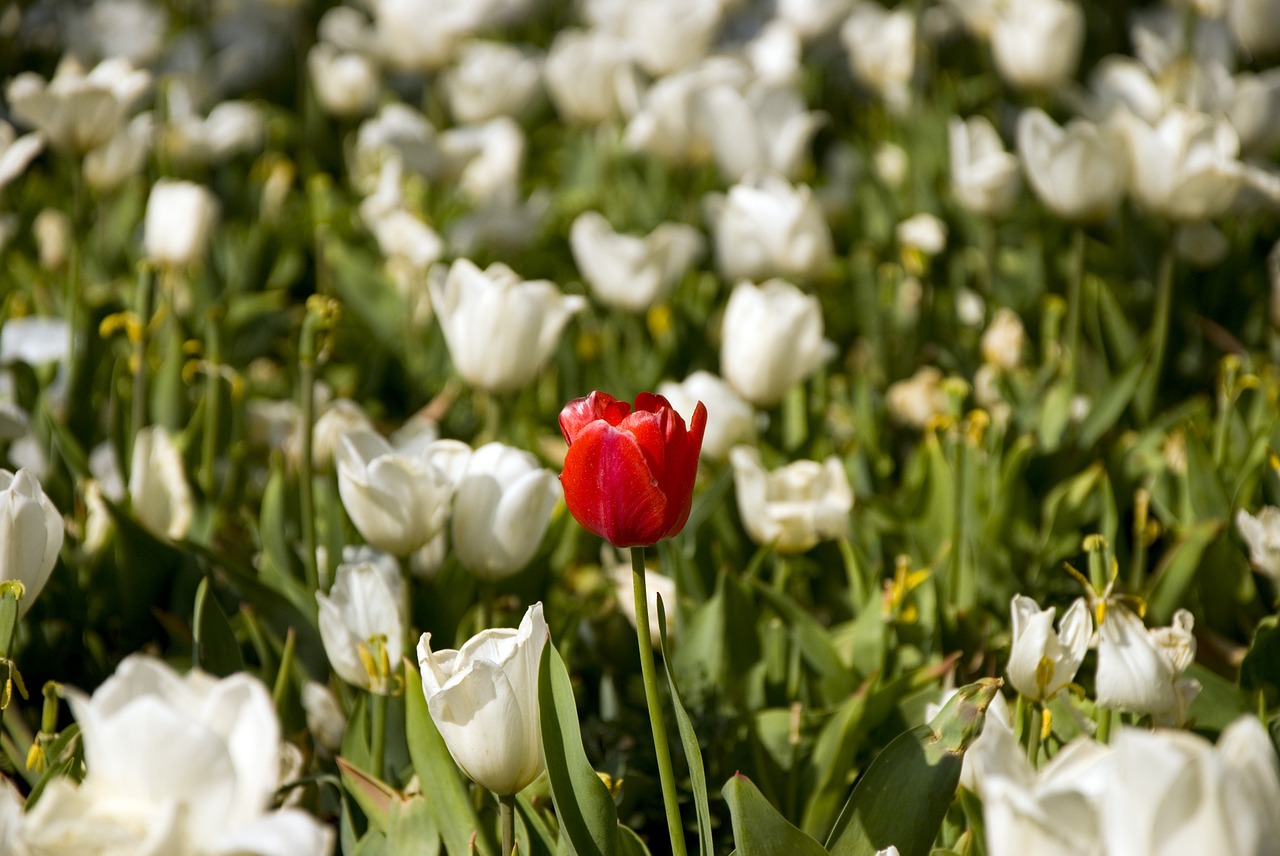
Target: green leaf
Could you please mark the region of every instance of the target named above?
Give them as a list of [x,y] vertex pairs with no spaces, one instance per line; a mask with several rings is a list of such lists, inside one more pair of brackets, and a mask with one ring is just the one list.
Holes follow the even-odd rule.
[[362,770],[340,755],[336,760],[339,768],[344,788],[355,800],[373,827],[382,833],[388,829],[388,822],[392,804],[401,797],[394,788]]
[[826,856],[827,852],[818,842],[786,820],[764,797],[751,781],[738,772],[725,785],[722,793],[730,809],[736,852],[744,856]]
[[674,677],[670,668],[669,651],[666,629],[665,610],[662,598],[657,595],[657,616],[663,662],[663,671],[667,679],[681,741],[687,764],[695,803],[700,843],[699,852],[704,856],[714,856],[709,804],[705,772],[698,739],[692,722],[684,706]]
[[1167,624],[1178,607],[1183,604],[1185,595],[1194,582],[1206,550],[1226,527],[1227,520],[1208,520],[1192,526],[1179,536],[1178,541],[1163,554],[1153,576],[1151,592],[1147,599],[1148,615],[1152,624],[1158,625]]
[[1078,437],[1078,445],[1082,448],[1092,447],[1118,420],[1135,394],[1149,362],[1149,349],[1145,349],[1137,354],[1105,390],[1096,398],[1088,415],[1081,424]]
[[476,849],[487,856],[496,852],[488,830],[480,824],[462,777],[428,711],[422,688],[421,678],[414,664],[407,657],[404,662],[405,676],[406,737],[413,766],[422,786],[428,809],[450,856],[462,856],[469,853],[472,835],[476,832]]
[[613,856],[621,853],[616,808],[611,794],[588,760],[583,747],[576,704],[569,675],[557,650],[549,641],[544,648],[539,668],[539,717],[548,777],[563,836],[567,837],[577,856]]
[[229,620],[214,596],[210,594],[210,578],[206,576],[200,581],[195,598],[193,626],[194,659],[197,666],[214,675],[225,677],[245,669],[242,653]]
[[1268,707],[1274,706],[1280,697],[1280,616],[1271,615],[1259,622],[1255,631],[1249,648],[1241,664],[1239,681],[1241,688],[1248,692],[1262,692],[1268,699]]
[[424,796],[419,794],[407,798],[402,795],[391,803],[387,826],[387,852],[393,856],[438,856],[440,849],[440,837],[429,808],[428,801]]

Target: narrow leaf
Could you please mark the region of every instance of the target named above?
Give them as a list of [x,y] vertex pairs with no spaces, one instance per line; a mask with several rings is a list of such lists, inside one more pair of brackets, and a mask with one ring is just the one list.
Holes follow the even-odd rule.
[[749,779],[738,772],[724,785],[723,794],[731,813],[736,852],[745,856],[825,856],[827,851],[815,840],[789,822],[770,804]]

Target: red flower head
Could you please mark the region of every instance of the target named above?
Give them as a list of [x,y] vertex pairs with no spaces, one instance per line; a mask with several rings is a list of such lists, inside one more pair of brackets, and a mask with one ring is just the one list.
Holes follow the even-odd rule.
[[566,505],[582,526],[618,547],[647,546],[678,533],[687,522],[706,420],[706,407],[699,401],[689,427],[663,396],[643,392],[636,397],[634,408],[598,390],[566,404],[558,419],[569,448],[561,476]]

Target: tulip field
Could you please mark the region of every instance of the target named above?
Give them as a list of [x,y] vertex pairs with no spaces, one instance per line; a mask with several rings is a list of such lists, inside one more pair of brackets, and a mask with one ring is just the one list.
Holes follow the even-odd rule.
[[1280,0],[21,0],[0,6],[0,856],[930,856],[1280,856]]

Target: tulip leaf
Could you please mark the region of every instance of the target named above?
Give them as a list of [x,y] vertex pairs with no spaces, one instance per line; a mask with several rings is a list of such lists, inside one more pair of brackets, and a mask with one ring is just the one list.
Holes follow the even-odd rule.
[[673,674],[670,667],[669,650],[666,628],[665,610],[661,595],[657,595],[657,618],[660,634],[661,652],[663,656],[663,671],[666,676],[682,745],[686,758],[695,803],[700,843],[699,852],[704,856],[714,856],[710,812],[705,773],[700,746],[693,724],[684,706]]
[[525,856],[551,856],[556,853],[556,841],[553,833],[527,793],[527,789],[516,795],[517,817],[517,840],[519,847],[519,853]]
[[723,793],[731,814],[736,852],[744,856],[773,856],[778,853],[793,856],[826,856],[827,852],[818,842],[786,820],[768,801],[748,778],[737,772],[724,786]]
[[362,770],[340,755],[336,760],[339,768],[344,787],[360,807],[373,828],[381,832],[388,829],[392,803],[400,797],[394,788]]
[[1080,425],[1078,443],[1081,448],[1091,448],[1113,426],[1133,399],[1141,381],[1149,367],[1150,349],[1145,348],[1136,354],[1107,388],[1098,396],[1088,414]]
[[456,766],[428,711],[418,670],[407,657],[404,662],[406,717],[406,737],[413,766],[423,787],[428,809],[450,856],[464,856],[470,853],[472,837],[475,832],[475,845],[478,852],[487,856],[495,852],[488,829],[481,824]]
[[642,839],[632,830],[619,824],[617,827],[618,831],[618,856],[650,856],[650,851]]
[[1267,700],[1268,707],[1274,706],[1280,697],[1280,616],[1272,615],[1259,622],[1256,628],[1249,648],[1240,666],[1240,685],[1243,690],[1254,693],[1262,693]]
[[583,747],[576,704],[569,675],[558,652],[549,642],[544,649],[539,668],[539,715],[547,772],[563,835],[569,839],[576,856],[613,856],[620,853],[619,829],[613,797],[588,760]]
[[210,578],[206,576],[200,581],[195,598],[193,628],[193,649],[195,665],[212,674],[225,677],[245,669],[242,653],[229,620],[214,596],[210,592]]
[[1151,592],[1147,599],[1148,616],[1153,624],[1167,624],[1174,612],[1184,601],[1184,597],[1194,582],[1205,552],[1228,524],[1224,519],[1204,521],[1188,528],[1163,555],[1154,573]]
[[388,853],[392,856],[438,856],[440,849],[440,837],[425,797],[419,794],[410,797],[399,795],[391,802],[386,831]]

